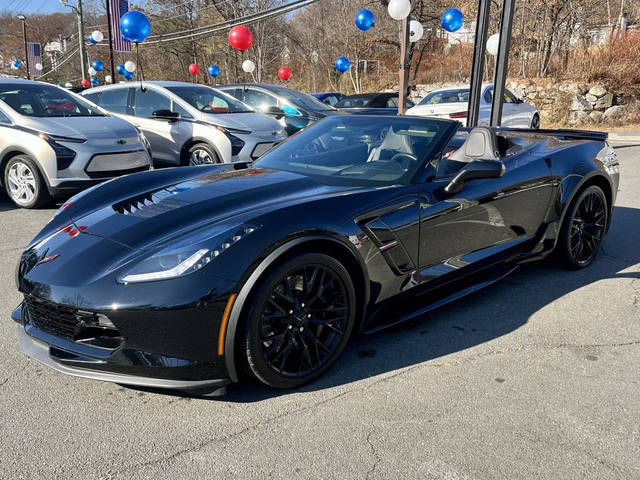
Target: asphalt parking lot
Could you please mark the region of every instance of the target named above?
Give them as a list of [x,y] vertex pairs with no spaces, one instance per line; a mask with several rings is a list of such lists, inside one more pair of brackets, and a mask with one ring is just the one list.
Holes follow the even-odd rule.
[[274,391],[254,386],[233,386],[225,398],[208,400],[125,388],[118,385],[69,377],[46,368],[22,354],[10,312],[21,300],[14,284],[14,270],[22,248],[52,215],[52,210],[25,211],[13,208],[5,196],[0,199],[0,479],[271,478],[525,479],[640,478],[640,146],[618,145],[622,178],[612,225],[599,258],[587,271],[569,272],[549,263],[527,266],[492,287],[398,329],[355,340],[330,373],[312,385],[293,392]]

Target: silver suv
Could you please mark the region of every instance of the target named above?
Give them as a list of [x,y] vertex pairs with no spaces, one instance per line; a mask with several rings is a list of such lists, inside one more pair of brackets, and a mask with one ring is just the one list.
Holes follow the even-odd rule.
[[124,174],[151,169],[151,160],[147,142],[143,134],[132,125],[101,110],[77,95],[56,86],[41,82],[15,79],[0,79],[0,183],[14,203],[20,207],[31,208],[43,205],[53,197],[74,193],[96,183]]
[[155,81],[145,81],[141,83],[124,83],[85,90],[82,95],[106,110],[130,122],[141,129],[150,142],[153,159],[156,164],[175,165],[199,165],[203,164],[255,160],[273,146],[286,138],[284,124],[262,113],[257,113],[250,107],[231,96],[211,87],[183,82]]

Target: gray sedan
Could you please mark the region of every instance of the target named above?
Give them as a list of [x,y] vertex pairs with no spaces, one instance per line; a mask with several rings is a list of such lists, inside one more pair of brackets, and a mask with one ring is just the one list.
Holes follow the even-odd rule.
[[255,160],[273,146],[286,138],[284,124],[265,114],[255,112],[252,108],[231,96],[212,87],[183,82],[159,81],[146,81],[139,83],[125,83],[94,88],[83,91],[82,95],[106,110],[130,122],[141,129],[150,142],[153,159],[157,164],[174,165],[196,165]]

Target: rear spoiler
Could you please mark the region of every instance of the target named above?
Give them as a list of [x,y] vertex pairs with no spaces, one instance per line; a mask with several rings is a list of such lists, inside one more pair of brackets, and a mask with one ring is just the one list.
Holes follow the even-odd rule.
[[[519,133],[535,135],[545,135],[554,136],[561,139],[572,140],[581,140],[606,141],[608,137],[608,133],[606,132],[583,130],[561,129],[539,129],[535,130],[527,128],[496,127],[496,133]],[[459,129],[459,131],[468,131],[472,130],[468,127]]]

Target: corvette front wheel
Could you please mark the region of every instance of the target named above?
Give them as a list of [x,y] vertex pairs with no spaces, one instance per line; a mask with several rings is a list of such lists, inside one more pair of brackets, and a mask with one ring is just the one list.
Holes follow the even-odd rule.
[[279,388],[293,388],[312,381],[329,369],[343,351],[353,330],[356,300],[354,288],[348,272],[336,259],[320,253],[308,253],[285,262],[268,275],[257,288],[246,322],[243,343],[247,372],[268,386]]

